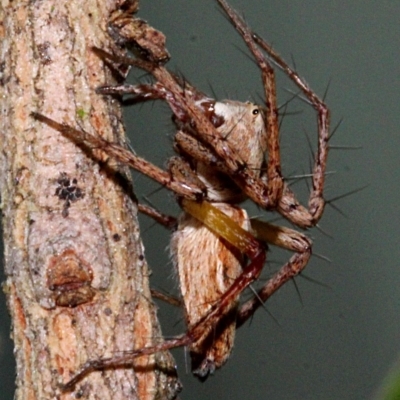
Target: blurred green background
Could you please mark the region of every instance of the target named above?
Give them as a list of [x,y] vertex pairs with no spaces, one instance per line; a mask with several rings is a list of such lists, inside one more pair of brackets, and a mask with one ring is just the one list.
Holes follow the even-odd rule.
[[[322,285],[300,277],[296,279],[297,288],[290,282],[267,303],[268,313],[261,311],[238,332],[234,352],[227,365],[204,383],[200,383],[187,372],[184,349],[174,351],[184,389],[180,399],[200,400],[205,399],[371,399],[400,353],[400,255],[399,236],[400,120],[399,95],[400,1],[315,1],[230,0],[233,6],[244,13],[249,24],[262,36],[292,65],[292,56],[297,70],[318,94],[323,95],[330,80],[330,85],[326,101],[332,112],[332,126],[344,119],[332,141],[333,145],[363,148],[358,150],[331,150],[328,169],[336,173],[327,177],[326,199],[331,199],[367,185],[364,190],[334,203],[345,216],[328,206],[320,224],[321,229],[308,232],[314,241],[314,252],[329,258],[331,263],[314,256],[304,274]],[[169,66],[205,92],[218,98],[259,101],[262,90],[259,71],[250,59],[240,38],[219,11],[214,1],[174,0],[153,1],[141,0],[140,16],[165,33],[172,58]],[[126,109],[127,123],[131,144],[137,153],[162,166],[170,155],[173,130],[168,106],[155,103]],[[306,134],[314,146],[316,142],[315,114],[298,99],[290,103],[282,127],[282,157],[286,176],[308,172],[310,155]],[[141,223],[148,262],[153,272],[152,286],[170,291],[178,287],[167,249],[169,233],[143,217]],[[14,378],[11,342],[9,338],[9,322],[2,294],[0,337],[0,399],[12,399]],[[158,208],[175,215],[179,212],[172,195],[164,190],[153,193],[157,186],[134,173],[135,187],[139,198],[147,197]],[[161,304],[159,313],[165,335],[172,335],[183,331],[180,311]],[[265,277],[290,255],[272,248],[268,256],[271,261],[265,268]],[[279,103],[283,104],[291,95],[286,91],[295,89],[284,76],[278,74]],[[304,201],[307,189],[301,182],[293,187]],[[250,214],[270,219],[275,217],[253,207]]]

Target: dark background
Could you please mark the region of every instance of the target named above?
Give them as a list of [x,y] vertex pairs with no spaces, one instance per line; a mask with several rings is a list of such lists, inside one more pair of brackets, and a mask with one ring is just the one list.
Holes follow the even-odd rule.
[[[232,5],[244,13],[249,24],[275,48],[292,65],[292,56],[298,71],[318,94],[323,95],[330,80],[326,101],[331,110],[333,127],[343,118],[343,122],[332,140],[333,145],[363,148],[356,150],[331,150],[328,169],[336,173],[327,177],[326,199],[331,199],[367,185],[364,190],[335,202],[345,216],[328,206],[320,224],[323,233],[315,229],[309,233],[314,241],[314,252],[329,258],[331,263],[314,256],[304,274],[320,283],[314,283],[301,277],[296,278],[297,288],[290,282],[267,303],[268,313],[260,310],[251,322],[238,331],[234,353],[226,365],[205,383],[199,383],[185,369],[184,349],[174,351],[184,389],[181,399],[371,399],[400,352],[400,290],[398,226],[400,132],[399,93],[400,3],[393,1],[280,1],[231,0]],[[176,0],[172,1],[142,1],[140,16],[165,33],[172,58],[168,67],[181,73],[193,84],[208,94],[219,98],[258,101],[262,91],[259,72],[250,59],[243,54],[245,47],[234,30],[223,17],[213,1]],[[164,104],[148,104],[126,110],[135,121],[128,125],[131,143],[136,152],[161,166],[171,154],[172,126],[168,107]],[[283,168],[286,176],[309,172],[310,151],[305,135],[316,145],[315,115],[298,99],[290,104],[282,126],[282,146]],[[170,291],[177,288],[167,249],[169,233],[143,217],[141,224],[148,261],[153,272],[152,285]],[[13,395],[12,345],[9,339],[9,325],[2,295],[2,323],[0,327],[0,380],[2,387],[0,398],[11,399]],[[135,173],[134,178],[139,198],[145,196],[161,210],[177,215],[173,196],[164,190],[152,194],[155,186]],[[181,312],[160,304],[160,316],[166,336],[182,332]],[[271,249],[265,276],[277,268],[275,261],[283,262],[290,254]],[[278,74],[279,103],[283,104],[290,96],[284,89],[295,90],[290,82]],[[300,182],[293,187],[304,201],[306,189]],[[254,208],[249,213],[269,219],[274,217]]]

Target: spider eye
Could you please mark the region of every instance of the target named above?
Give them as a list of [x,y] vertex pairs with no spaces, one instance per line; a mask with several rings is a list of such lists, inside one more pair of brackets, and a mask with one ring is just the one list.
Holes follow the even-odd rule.
[[252,114],[254,115],[258,115],[260,111],[258,110],[260,109],[257,108],[253,109]]

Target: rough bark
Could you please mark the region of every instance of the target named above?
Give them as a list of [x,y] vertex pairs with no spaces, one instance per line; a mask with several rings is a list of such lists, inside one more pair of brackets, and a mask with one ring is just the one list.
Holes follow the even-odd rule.
[[148,286],[148,270],[143,255],[136,218],[136,205],[121,182],[127,182],[121,166],[116,165],[103,154],[101,163],[92,159],[83,151],[56,131],[33,119],[29,114],[35,111],[74,126],[78,124],[89,132],[96,132],[110,140],[123,141],[123,129],[120,123],[121,114],[117,104],[96,94],[93,89],[111,79],[108,70],[90,49],[94,46],[107,49],[110,45],[106,30],[107,17],[118,5],[116,0],[9,1],[3,0],[0,11],[0,69],[1,130],[0,179],[3,214],[6,280],[5,289],[13,322],[12,330],[17,366],[17,384],[16,399],[138,399],[173,398],[178,388],[173,360],[168,353],[139,358],[132,367],[90,373],[71,393],[61,393],[58,385],[67,381],[85,361],[111,355],[115,352],[148,345],[161,336]]

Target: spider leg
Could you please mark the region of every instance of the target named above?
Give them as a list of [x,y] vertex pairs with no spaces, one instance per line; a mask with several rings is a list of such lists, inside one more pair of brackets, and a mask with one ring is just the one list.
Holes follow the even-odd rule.
[[270,65],[262,54],[257,46],[264,50],[268,55],[289,77],[300,89],[308,101],[317,112],[318,134],[318,149],[315,157],[313,170],[312,187],[308,203],[308,209],[296,207],[298,203],[290,189],[284,184],[282,195],[279,200],[277,210],[285,217],[295,224],[304,227],[314,226],[322,216],[325,203],[323,196],[328,150],[330,112],[325,104],[312,90],[305,82],[272,48],[264,39],[253,33],[236,12],[229,6],[225,0],[217,0],[230,19],[235,28],[240,34],[255,58],[262,72],[266,96],[268,126],[270,130],[268,135],[273,136],[271,146],[278,146],[269,150],[269,158],[273,158],[267,172],[269,195],[270,195],[272,173],[269,172],[269,168],[277,167],[277,173],[280,177],[279,138],[276,104],[273,102],[276,98],[274,77]]
[[292,229],[274,225],[255,219],[251,221],[252,229],[256,237],[262,241],[295,252],[291,257],[288,262],[281,267],[266,283],[257,293],[258,294],[242,305],[238,313],[237,320],[237,327],[240,327],[264,302],[284,284],[289,280],[293,278],[300,273],[306,266],[311,256],[312,248],[312,243],[310,239],[304,235]]
[[[187,118],[187,113],[177,101],[172,92],[168,90],[161,82],[155,82],[151,84],[145,84],[129,85],[125,84],[112,86],[108,85],[102,86],[97,88],[96,91],[98,94],[109,95],[132,95],[128,98],[129,104],[135,104],[141,102],[157,100],[165,100],[169,105],[174,115],[179,120],[184,122]],[[179,90],[187,96],[190,95],[194,101],[200,104],[213,102],[213,100],[209,98],[203,93],[198,90],[181,77],[170,73],[168,74],[180,85]],[[101,54],[104,57],[103,51]]]
[[167,215],[152,207],[145,204],[139,203],[138,204],[138,210],[143,214],[151,218],[161,225],[170,230],[175,228],[177,224],[177,220],[174,216]]
[[[167,168],[174,181],[182,184],[182,186],[186,186],[200,190],[203,194],[205,199],[207,196],[207,188],[203,182],[198,177],[192,169],[187,161],[181,157],[175,156],[168,159]],[[138,210],[154,220],[168,229],[174,229],[177,225],[177,220],[176,218],[165,214],[150,206],[138,203]]]
[[102,86],[96,89],[96,93],[106,95],[132,95],[128,98],[130,103],[136,103],[148,101],[159,100],[166,100],[167,96],[167,93],[165,89],[162,85],[158,83],[152,84],[124,85],[108,86]]
[[[330,123],[330,112],[326,104],[315,93],[299,75],[298,73],[288,66],[284,60],[272,49],[270,45],[257,35],[254,35],[254,39],[261,48],[267,52],[274,61],[290,78],[301,90],[308,101],[317,113],[318,139],[318,146],[314,162],[312,182],[312,188],[308,203],[308,210],[301,219],[308,218],[310,225],[315,225],[322,216],[325,204],[323,196],[323,191],[324,187],[330,135],[329,131]],[[291,214],[280,203],[278,209],[286,217],[296,224],[297,218],[291,218]]]
[[102,138],[98,135],[93,135],[81,130],[76,129],[68,125],[59,123],[39,113],[30,114],[36,119],[47,124],[60,132],[65,136],[77,143],[83,145],[89,145],[91,149],[99,149],[103,150],[110,156],[144,174],[179,195],[195,200],[201,199],[205,196],[204,187],[199,187],[192,183],[194,181],[182,180],[179,176],[175,177],[170,173],[152,164],[119,145],[112,143]]
[[[103,86],[96,89],[96,93],[107,95],[131,95],[128,99],[129,103],[133,104],[141,102],[156,100],[165,100],[169,105],[175,117],[179,120],[187,120],[187,112],[182,108],[181,103],[177,100],[175,95],[170,91],[160,82],[156,82],[152,84],[126,85],[126,84],[114,86]],[[179,86],[179,92],[183,91]],[[162,70],[166,70],[163,67]]]
[[251,52],[261,71],[264,88],[266,109],[265,112],[265,120],[267,139],[267,151],[268,155],[266,175],[267,177],[267,194],[271,208],[275,208],[282,194],[283,186],[283,180],[281,170],[280,145],[279,140],[279,126],[276,90],[275,72],[271,65],[255,43],[252,33],[248,27],[235,11],[227,4],[225,0],[217,0],[220,5],[228,16],[236,30],[239,32],[247,46]]

